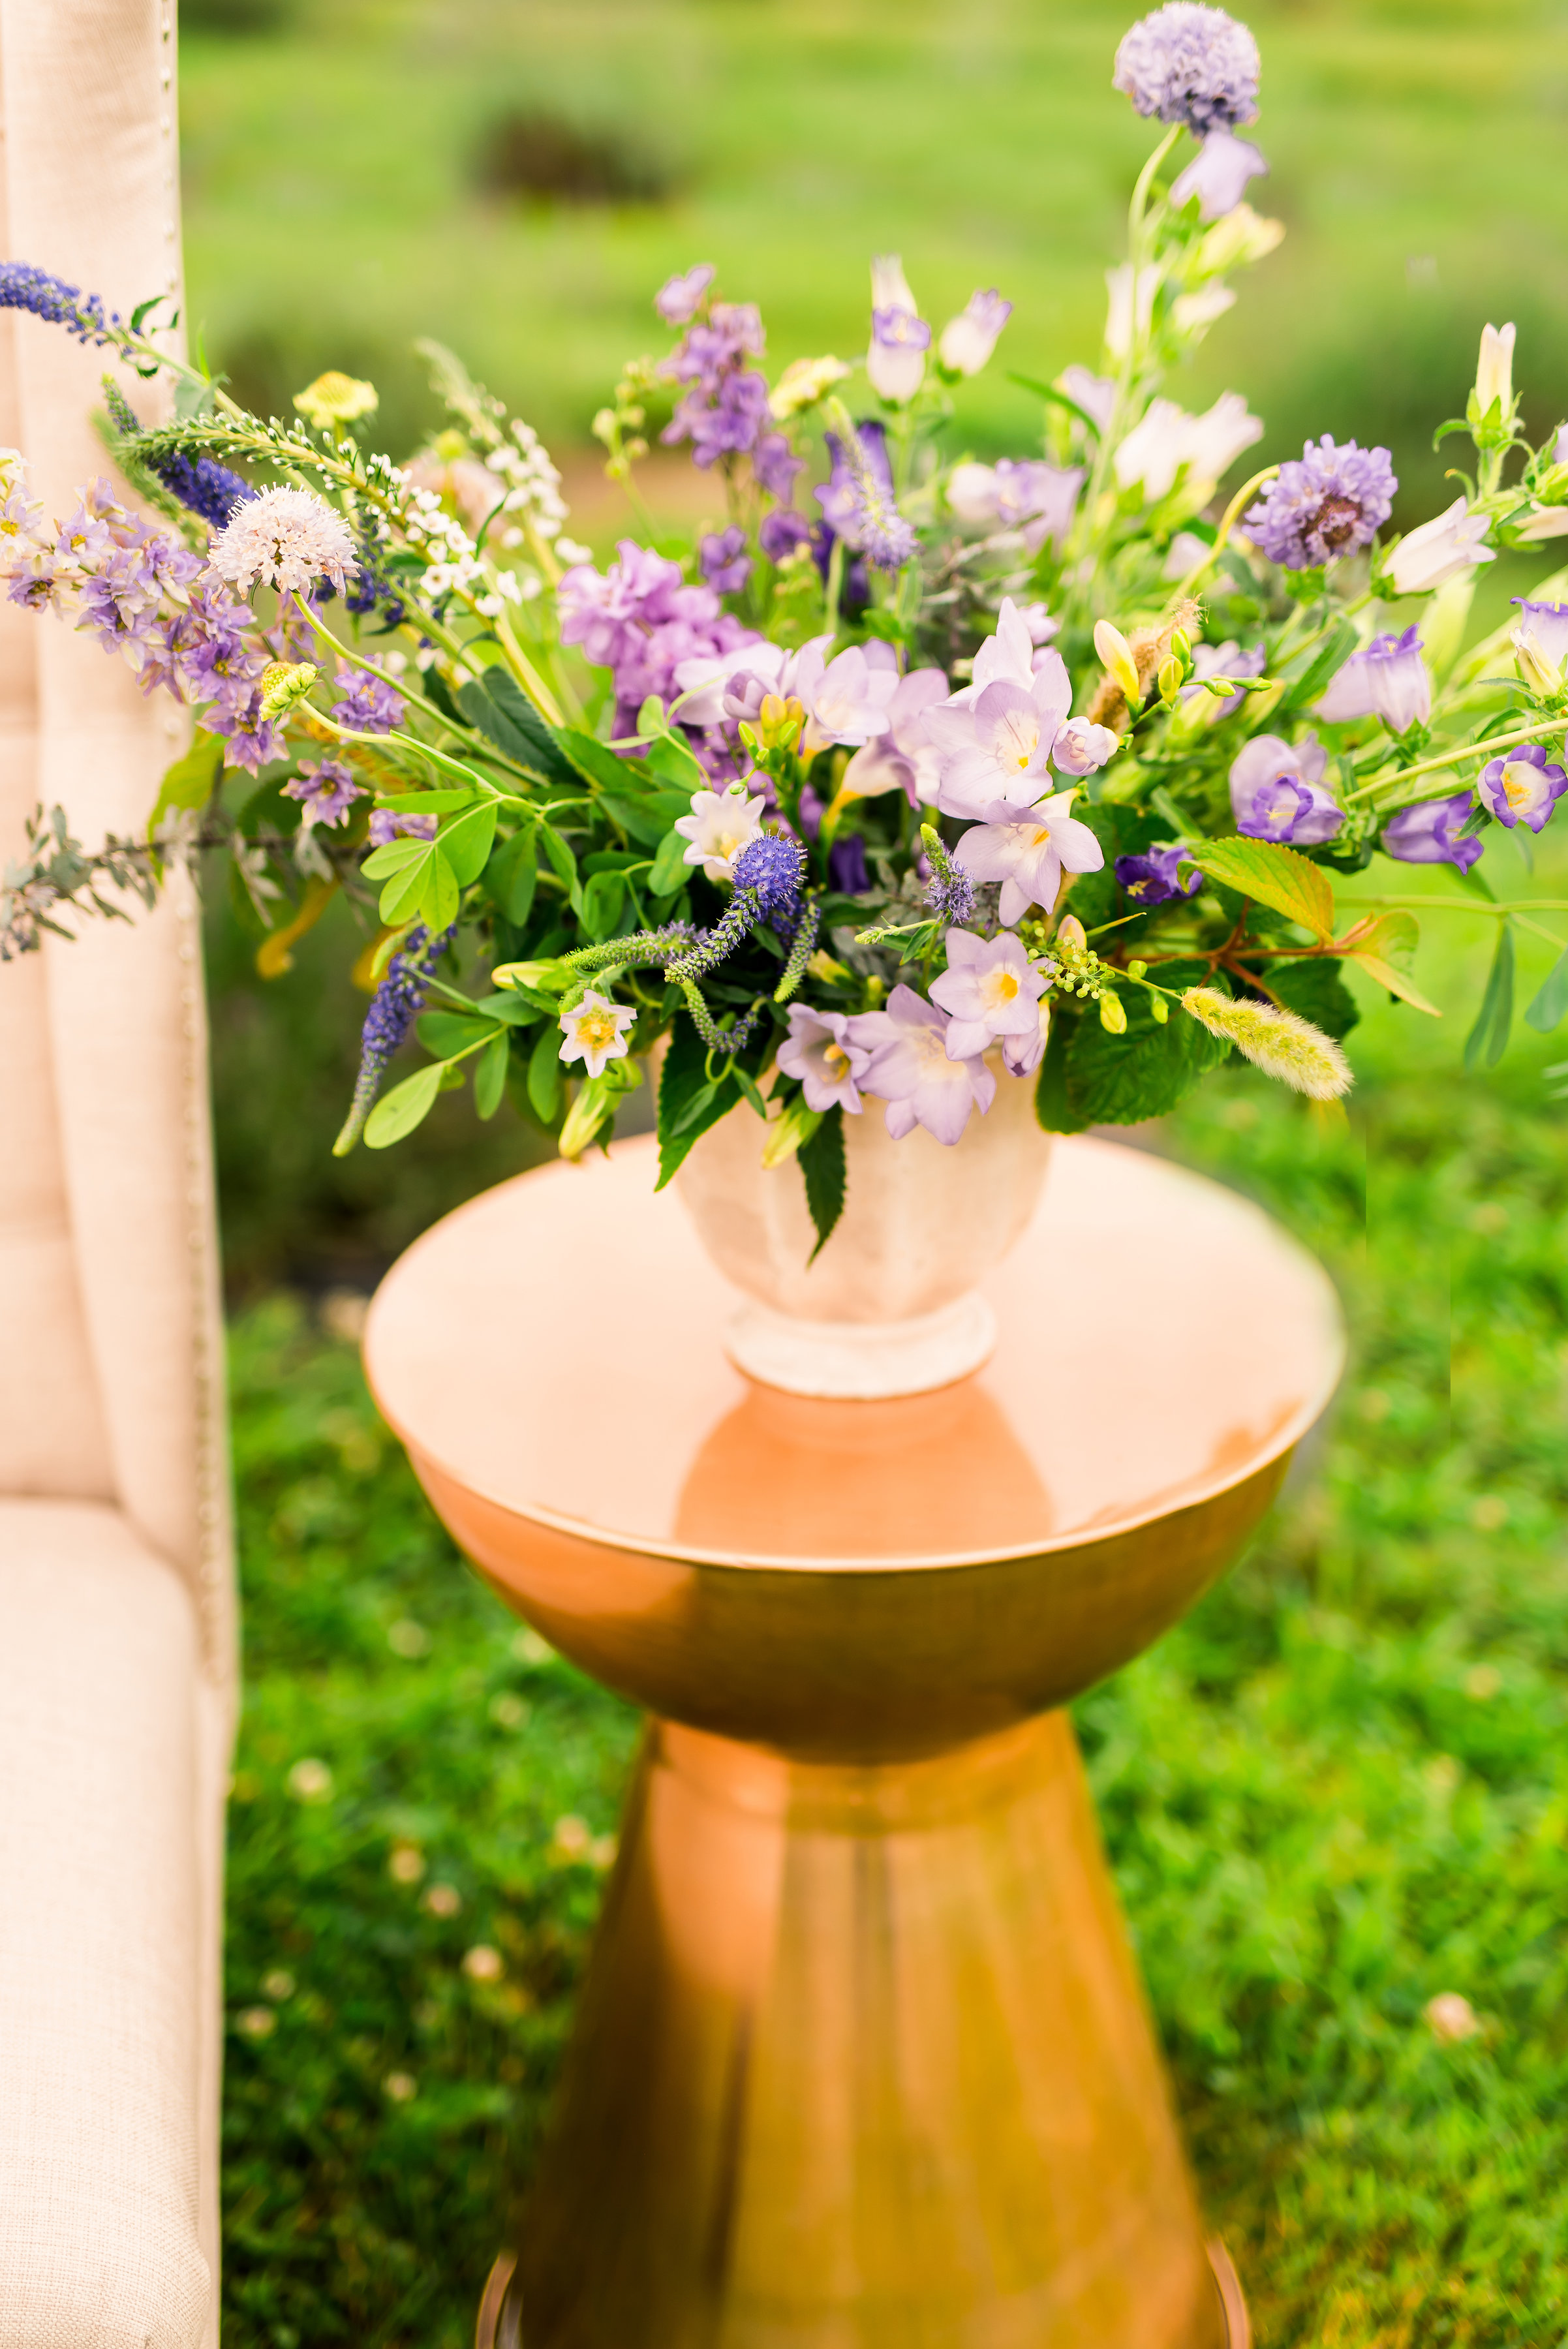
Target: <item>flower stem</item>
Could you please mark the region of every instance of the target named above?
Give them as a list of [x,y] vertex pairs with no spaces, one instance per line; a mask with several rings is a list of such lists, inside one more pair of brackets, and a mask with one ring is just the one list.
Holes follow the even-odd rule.
[[1385,773],[1346,794],[1346,804],[1366,798],[1389,784],[1408,782],[1416,777],[1452,768],[1459,760],[1477,758],[1488,760],[1499,750],[1528,743],[1542,733],[1560,733],[1568,729],[1568,714],[1554,718],[1535,719],[1530,726],[1513,733],[1490,737],[1477,744],[1458,746],[1407,768]]

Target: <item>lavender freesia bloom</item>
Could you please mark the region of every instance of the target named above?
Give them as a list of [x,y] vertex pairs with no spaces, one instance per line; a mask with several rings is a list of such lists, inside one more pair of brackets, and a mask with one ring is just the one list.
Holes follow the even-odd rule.
[[891,991],[886,1010],[858,1015],[846,1021],[846,1037],[870,1055],[858,1081],[862,1092],[885,1101],[887,1131],[897,1140],[919,1124],[950,1147],[960,1140],[973,1105],[986,1112],[994,1098],[997,1081],[980,1056],[950,1060],[946,1048],[948,1016],[901,983]]
[[979,372],[989,362],[1002,331],[1014,306],[993,289],[973,293],[964,310],[949,322],[942,331],[939,347],[940,362],[947,371],[968,377]]
[[1039,1031],[1038,1004],[1045,990],[1046,978],[1030,962],[1022,942],[1009,931],[985,942],[965,928],[950,928],[945,937],[948,968],[930,987],[931,1000],[951,1015],[945,1040],[947,1056],[953,1061],[970,1060],[1003,1037],[1030,1040]]
[[1516,649],[1532,654],[1546,670],[1562,670],[1568,662],[1568,603],[1555,603],[1514,597],[1513,602],[1521,617],[1511,636]]
[[977,881],[1001,882],[999,917],[1006,926],[1019,921],[1033,903],[1050,910],[1060,890],[1063,873],[1101,870],[1104,863],[1103,848],[1091,829],[1069,814],[1075,787],[1067,788],[1023,809],[998,799],[985,812],[985,820],[966,830],[953,852],[953,862]]
[[849,1019],[840,1013],[817,1011],[797,1002],[789,1008],[789,1036],[777,1053],[779,1070],[801,1081],[807,1109],[821,1114],[836,1105],[852,1113],[860,1114],[863,1105],[857,1081],[869,1063],[870,1050],[849,1039]]
[[913,398],[924,376],[925,356],[932,341],[930,326],[911,312],[891,305],[873,311],[871,343],[867,360],[867,372],[880,398],[901,405]]
[[1500,823],[1511,830],[1521,821],[1538,834],[1550,817],[1558,799],[1568,790],[1568,773],[1561,764],[1550,763],[1545,747],[1530,743],[1491,761],[1482,770],[1477,782],[1480,800]]
[[1124,36],[1116,53],[1112,85],[1128,96],[1138,113],[1171,124],[1183,124],[1200,139],[1215,129],[1229,130],[1255,119],[1261,71],[1257,44],[1247,28],[1220,9],[1189,0],[1174,0],[1135,24]]
[[1269,173],[1269,164],[1256,145],[1224,129],[1214,130],[1203,140],[1199,156],[1179,175],[1171,189],[1171,203],[1179,209],[1196,196],[1199,202],[1199,218],[1208,222],[1230,212],[1241,202],[1251,179]]
[[1010,598],[1001,607],[996,634],[979,647],[970,685],[924,714],[925,733],[938,753],[940,777],[937,802],[944,813],[975,819],[987,817],[998,802],[1026,808],[1041,798],[1053,763],[1061,771],[1080,775],[1103,764],[1117,746],[1110,730],[1069,717],[1073,688],[1064,664],[1054,649],[1035,650],[1028,625]]
[[[1262,646],[1243,650],[1235,640],[1228,640],[1217,647],[1202,644],[1193,648],[1192,680],[1179,690],[1179,699],[1184,702],[1205,690],[1201,681],[1210,678],[1247,679],[1262,676],[1266,664],[1266,648]],[[1247,696],[1238,692],[1213,703],[1216,720],[1231,716],[1241,706]]]
[[736,593],[744,587],[753,567],[744,530],[732,523],[721,533],[708,533],[699,544],[699,565],[708,585],[718,594]]
[[888,729],[857,750],[845,771],[842,789],[864,799],[901,788],[912,805],[934,802],[939,786],[939,757],[923,724],[925,714],[948,698],[948,681],[942,670],[932,667],[916,671],[899,678],[888,706]]
[[693,317],[716,274],[714,265],[703,263],[696,265],[688,272],[671,276],[654,296],[654,306],[662,319],[671,326],[684,325]]
[[1179,878],[1179,867],[1188,853],[1185,843],[1178,843],[1157,846],[1140,854],[1117,858],[1114,868],[1115,877],[1127,895],[1142,905],[1151,906],[1179,896],[1195,895],[1202,885],[1202,876],[1195,868],[1184,882]]
[[1026,551],[1033,556],[1047,540],[1060,542],[1071,528],[1085,472],[1081,467],[1059,468],[1042,460],[1002,460],[992,466],[969,460],[953,468],[947,483],[948,506],[966,524],[1022,530]]
[[1308,569],[1344,557],[1369,544],[1390,512],[1397,482],[1386,448],[1360,449],[1354,440],[1339,447],[1325,434],[1319,443],[1306,442],[1302,459],[1287,461],[1243,521],[1264,557],[1292,570]]
[[1400,635],[1386,633],[1376,637],[1341,667],[1314,708],[1316,716],[1329,723],[1341,723],[1370,715],[1379,717],[1394,733],[1402,733],[1416,723],[1425,724],[1430,715],[1431,684],[1417,628],[1413,626]]
[[1294,745],[1271,735],[1261,735],[1245,743],[1229,771],[1231,796],[1239,832],[1250,837],[1303,846],[1321,844],[1342,828],[1345,816],[1322,781],[1328,752],[1314,735]]
[[1451,863],[1460,873],[1467,872],[1483,854],[1483,844],[1478,837],[1459,837],[1464,823],[1474,809],[1474,793],[1468,791],[1444,800],[1426,802],[1399,812],[1386,823],[1379,843],[1385,853],[1397,860],[1421,864]]

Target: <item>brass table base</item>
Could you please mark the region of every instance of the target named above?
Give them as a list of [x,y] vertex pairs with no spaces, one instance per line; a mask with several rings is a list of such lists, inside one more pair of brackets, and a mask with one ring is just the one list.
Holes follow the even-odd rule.
[[934,1760],[870,1767],[794,1764],[735,1742],[659,1722],[647,1737],[564,2081],[556,2127],[539,2164],[509,2289],[488,2292],[479,2340],[528,2349],[1232,2349],[1247,2332],[1230,2261],[1210,2255],[1067,1715],[1059,1711]]

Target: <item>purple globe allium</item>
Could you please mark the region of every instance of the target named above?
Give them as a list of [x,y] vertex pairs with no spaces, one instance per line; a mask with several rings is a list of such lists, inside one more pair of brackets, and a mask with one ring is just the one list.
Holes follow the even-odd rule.
[[744,530],[733,523],[720,533],[709,533],[701,540],[698,551],[699,565],[707,583],[716,594],[739,593],[745,585],[753,567]]
[[812,525],[803,514],[787,508],[772,512],[763,519],[759,530],[759,541],[763,553],[774,564],[780,563],[797,547],[809,542],[812,534]]
[[802,886],[806,854],[800,840],[778,833],[764,833],[752,842],[735,857],[732,870],[735,892],[749,891],[754,895],[757,912],[777,931],[792,933],[799,919],[802,905]]
[[1306,442],[1301,460],[1286,460],[1258,502],[1245,515],[1245,524],[1264,556],[1290,570],[1303,570],[1328,564],[1367,546],[1390,512],[1397,483],[1386,448],[1360,449],[1354,440],[1339,447],[1325,434],[1319,443]]
[[1187,852],[1184,843],[1177,843],[1153,848],[1145,853],[1116,858],[1114,868],[1116,879],[1127,895],[1141,905],[1151,906],[1179,896],[1190,897],[1202,886],[1202,875],[1195,869],[1183,883],[1179,877],[1179,867]]
[[111,330],[120,324],[117,313],[107,312],[101,295],[83,295],[79,289],[32,265],[21,263],[0,264],[0,306],[26,310],[49,323],[63,325],[73,337],[85,344],[101,345],[111,339]]
[[1474,809],[1474,793],[1468,791],[1445,800],[1422,803],[1399,812],[1386,823],[1379,843],[1385,853],[1399,861],[1422,864],[1450,863],[1461,873],[1467,872],[1483,854],[1483,845],[1478,837],[1459,837],[1464,823]]
[[339,665],[336,681],[344,697],[333,706],[330,715],[338,725],[358,732],[386,734],[400,726],[406,715],[406,701],[388,680],[371,672]]
[[1402,734],[1414,724],[1425,724],[1431,714],[1431,679],[1417,627],[1412,626],[1401,635],[1388,632],[1376,637],[1339,669],[1315,707],[1315,715],[1331,723],[1347,722],[1368,715],[1380,717],[1392,732]]
[[1189,0],[1175,0],[1136,23],[1125,35],[1116,52],[1112,85],[1128,96],[1138,114],[1185,126],[1200,139],[1215,129],[1231,130],[1255,119],[1261,71],[1258,46],[1248,28],[1220,9]]
[[425,1000],[431,975],[456,933],[454,924],[432,941],[423,925],[415,925],[390,960],[369,1008],[362,1031],[360,1065],[348,1115],[334,1146],[334,1154],[343,1155],[356,1144],[377,1096],[385,1067],[408,1034]]
[[1551,763],[1545,747],[1529,743],[1491,761],[1482,770],[1477,782],[1481,802],[1499,823],[1511,830],[1521,821],[1538,834],[1550,817],[1559,798],[1568,790],[1568,773],[1561,764]]

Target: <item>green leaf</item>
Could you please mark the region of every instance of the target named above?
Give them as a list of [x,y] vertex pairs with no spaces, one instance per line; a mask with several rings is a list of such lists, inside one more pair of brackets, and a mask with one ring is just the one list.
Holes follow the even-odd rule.
[[370,1112],[363,1136],[367,1148],[384,1149],[404,1137],[424,1120],[441,1089],[443,1066],[435,1062],[402,1082],[382,1097]]
[[1056,1008],[1052,1014],[1047,1048],[1037,1081],[1034,1099],[1036,1120],[1046,1132],[1069,1133],[1085,1132],[1091,1120],[1078,1113],[1069,1102],[1066,1085],[1070,1049],[1081,1015],[1070,1015]]
[[493,667],[486,670],[483,678],[464,684],[456,698],[462,715],[508,757],[541,774],[550,782],[574,788],[580,780],[576,771],[561,750],[554,730],[504,668]]
[[707,1052],[690,1018],[684,1014],[676,1018],[659,1082],[658,1125],[660,1172],[657,1188],[662,1188],[671,1178],[701,1134],[733,1106],[736,1098],[727,1083],[713,1083],[707,1076]]
[[544,1012],[556,1013],[556,1007],[524,992],[510,989],[475,1000],[474,1012],[485,1019],[520,1029],[534,1025]]
[[583,894],[583,921],[591,939],[601,943],[612,935],[620,917],[625,897],[625,879],[618,872],[600,872],[591,876]]
[[207,805],[221,781],[224,744],[222,738],[199,730],[191,749],[166,770],[149,823],[148,835],[151,840],[165,815],[173,811],[200,811]]
[[[697,790],[711,788],[709,778],[685,738],[668,730],[654,739],[645,753],[647,763],[656,775],[679,787],[686,802]],[[679,813],[687,812],[684,803]]]
[[448,928],[457,919],[461,893],[456,877],[438,842],[431,844],[431,861],[419,900],[419,914],[432,936]]
[[1500,922],[1498,941],[1481,1006],[1464,1049],[1464,1066],[1471,1072],[1483,1064],[1487,1069],[1497,1067],[1506,1050],[1511,1028],[1515,959],[1511,923],[1506,919]]
[[1544,983],[1525,1011],[1525,1020],[1540,1033],[1550,1033],[1556,1028],[1568,1009],[1568,950],[1560,957]]
[[446,1060],[478,1044],[484,1036],[503,1033],[491,1021],[476,1019],[456,1010],[433,1010],[421,1015],[417,1024],[418,1041],[435,1058]]
[[476,880],[487,863],[494,837],[498,811],[495,801],[487,800],[442,827],[439,834],[439,845],[457,885],[465,886]]
[[1341,1039],[1359,1021],[1359,1009],[1343,981],[1341,962],[1325,957],[1268,964],[1262,974],[1270,990],[1290,1009],[1335,1039]]
[[546,1126],[552,1123],[559,1105],[562,1085],[559,1052],[562,1038],[558,1026],[552,1022],[543,1029],[530,1055],[526,1083],[529,1102],[540,1122]]
[[372,880],[385,879],[428,857],[431,843],[415,837],[400,836],[373,850],[364,860],[360,867],[361,874]]
[[377,805],[382,809],[395,812],[418,812],[440,815],[471,804],[475,797],[474,790],[454,788],[388,794],[377,793]]
[[492,857],[483,874],[484,888],[500,913],[517,929],[524,927],[533,905],[537,879],[537,837],[532,823],[518,830]]
[[399,927],[421,912],[423,898],[430,885],[437,852],[434,843],[414,843],[415,854],[402,863],[382,891],[379,906],[380,921],[388,927]]
[[509,1061],[509,1040],[504,1029],[498,1032],[478,1055],[475,1062],[473,1086],[475,1107],[480,1119],[487,1121],[495,1114],[504,1097]]
[[[1226,1040],[1214,1038],[1199,1022],[1175,1010],[1164,1027],[1154,1021],[1146,989],[1128,987],[1121,997],[1128,1018],[1126,1034],[1113,1036],[1091,1012],[1079,1018],[1069,1050],[1065,1083],[1067,1104],[1084,1124],[1139,1123],[1168,1113],[1199,1077],[1224,1061],[1231,1049]],[[1178,991],[1193,984],[1224,985],[1218,978],[1210,978],[1205,962],[1158,965],[1160,985]]]
[[818,1237],[807,1263],[814,1263],[832,1234],[843,1212],[846,1192],[846,1169],[842,1106],[836,1103],[798,1149],[797,1156],[805,1180],[807,1205]]
[[634,791],[639,779],[638,770],[594,737],[576,730],[562,730],[556,738],[561,749],[581,776],[613,792],[623,792],[631,787]]
[[689,813],[690,795],[665,792],[641,795],[634,800],[630,795],[604,794],[599,802],[604,812],[645,848],[658,845],[675,819]]
[[1374,922],[1358,926],[1345,936],[1346,954],[1374,982],[1428,1015],[1441,1018],[1440,1012],[1416,987],[1407,974],[1419,937],[1419,926],[1414,916],[1406,910],[1385,912]]
[[691,876],[694,868],[687,866],[684,860],[690,843],[683,834],[671,830],[660,840],[652,865],[648,886],[655,896],[665,896],[680,889]]
[[1322,868],[1288,847],[1239,835],[1203,843],[1183,858],[1182,870],[1192,864],[1209,877],[1280,912],[1325,940],[1333,936],[1334,893]]
[[1355,648],[1359,638],[1353,624],[1342,618],[1301,676],[1288,683],[1286,693],[1275,714],[1282,718],[1307,707],[1320,697],[1328,684]]

